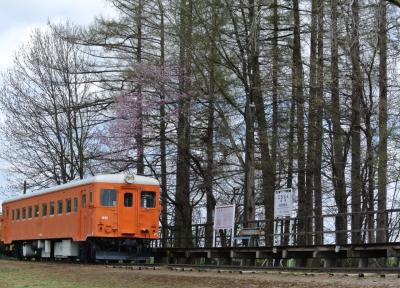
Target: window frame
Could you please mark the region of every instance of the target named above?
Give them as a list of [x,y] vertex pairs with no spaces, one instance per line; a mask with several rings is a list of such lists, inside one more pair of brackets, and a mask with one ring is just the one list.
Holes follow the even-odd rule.
[[[133,198],[134,200],[133,193],[131,192],[124,192],[124,199],[123,204],[125,208],[132,208],[133,206]],[[126,195],[130,195],[131,196],[130,199],[130,205],[127,205],[127,202]]]
[[63,215],[63,200],[57,200],[57,215]]
[[55,201],[50,201],[49,204],[49,216],[54,216],[55,214]]
[[82,200],[81,199],[81,204],[82,206],[80,207],[85,208],[86,208],[86,193],[83,193],[81,198]]
[[[115,189],[103,188],[105,189],[101,189],[100,194],[100,206],[104,207],[113,208],[117,206],[117,190]],[[104,193],[108,192],[107,193],[107,194]],[[110,196],[113,195],[113,197]],[[106,201],[103,201],[104,200]]]
[[[140,207],[144,209],[153,209],[157,207],[157,201],[156,196],[157,198],[157,193],[154,191],[141,191],[140,196]],[[143,199],[144,201],[144,199],[148,199],[147,197],[145,198],[143,196],[143,194],[148,194],[152,196],[151,199],[152,201],[151,206],[144,205]]]
[[21,213],[22,211],[21,215],[22,213],[21,217],[22,215],[21,220],[26,220],[27,212],[26,214],[27,210],[26,212],[26,207],[23,207]]
[[47,217],[47,203],[42,203],[42,215],[41,213],[42,217]]
[[65,202],[66,202],[66,208],[65,210],[66,214],[70,214],[72,210],[72,203],[71,198],[67,198]]
[[73,212],[76,213],[78,212],[79,203],[78,201],[78,197],[74,197],[73,204]]
[[39,205],[37,204],[33,206],[33,218],[38,218],[39,216]]
[[28,213],[27,217],[28,215],[27,219],[30,220],[32,219],[33,213],[32,214],[33,210],[32,206],[28,206]]

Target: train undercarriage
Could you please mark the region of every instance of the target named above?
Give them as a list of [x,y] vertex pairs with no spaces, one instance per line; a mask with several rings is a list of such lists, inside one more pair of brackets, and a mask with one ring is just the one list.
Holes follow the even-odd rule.
[[116,238],[89,238],[83,242],[76,242],[71,239],[32,240],[24,241],[15,241],[10,245],[6,245],[5,249],[7,256],[13,256],[19,259],[47,259],[51,260],[58,259],[69,259],[87,263],[93,263],[97,261],[127,261],[139,263],[143,263],[149,259],[151,255],[150,240],[144,239]]

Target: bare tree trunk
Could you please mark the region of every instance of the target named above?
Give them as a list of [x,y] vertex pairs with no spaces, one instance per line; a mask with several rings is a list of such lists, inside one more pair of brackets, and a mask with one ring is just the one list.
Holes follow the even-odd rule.
[[247,227],[249,221],[255,220],[255,185],[254,178],[255,174],[254,147],[254,102],[251,92],[246,101],[246,130],[245,159],[245,163],[244,200],[244,222]]
[[[136,148],[137,152],[137,175],[144,175],[144,151],[143,128],[143,117],[142,88],[139,83],[136,88],[138,96],[137,107],[137,122],[136,133],[135,138],[137,146]],[[137,43],[136,60],[139,65],[142,63],[142,21],[143,5],[142,0],[139,0],[138,5],[138,9],[136,17],[137,17]]]
[[323,232],[322,204],[322,185],[321,181],[322,167],[322,151],[324,138],[323,131],[324,100],[323,96],[324,76],[324,58],[323,51],[324,45],[323,41],[324,33],[324,0],[318,0],[318,38],[317,40],[318,54],[317,73],[318,77],[316,91],[316,123],[315,121],[316,131],[315,156],[314,175],[314,206],[315,228],[316,233],[315,238],[315,245],[322,245],[324,237]]
[[[163,86],[160,92],[160,101],[161,99],[160,108],[160,151],[161,173],[161,201],[163,209],[161,213],[162,235],[162,243],[163,247],[166,247],[168,238],[168,219],[167,208],[168,204],[167,183],[167,174],[166,151],[166,123],[165,118],[166,114],[165,107],[165,92]],[[160,14],[160,65],[163,72],[165,68],[165,37],[164,8],[163,4],[161,0],[159,0],[158,3]]]
[[272,52],[272,129],[271,152],[271,158],[273,170],[273,183],[271,183],[273,186],[272,190],[275,190],[276,182],[277,153],[278,140],[279,138],[278,133],[279,115],[278,104],[279,100],[278,91],[279,60],[278,35],[279,24],[278,5],[278,0],[273,0],[273,29]]
[[[250,89],[246,99],[246,107],[245,115],[246,125],[245,170],[245,178],[244,185],[245,183],[244,200],[244,221],[246,226],[249,226],[248,222],[255,219],[255,163],[254,154],[255,150],[254,139],[254,114],[256,86],[254,75],[251,75],[253,67],[251,66],[254,61],[253,57],[257,43],[253,43],[257,41],[257,35],[255,34],[247,37],[254,37],[254,39],[248,39],[251,43],[249,54],[251,53],[248,65]],[[249,0],[249,21],[254,25],[255,13],[254,0]],[[256,31],[258,28],[253,27]]]
[[[209,78],[208,117],[207,123],[206,142],[207,166],[205,173],[205,176],[206,204],[207,215],[205,235],[206,240],[205,247],[211,247],[213,242],[213,214],[216,202],[213,192],[214,166],[214,125],[215,119],[214,115],[215,107],[216,73],[215,68],[215,64],[217,61],[217,56],[213,43],[210,43],[210,53],[208,61]],[[215,43],[218,31],[218,2],[214,0],[212,4],[212,37],[211,41]]]
[[246,102],[246,126],[245,165],[245,178],[244,185],[245,189],[244,194],[244,220],[246,227],[249,221],[255,220],[255,184],[254,179],[255,175],[254,146],[254,104],[253,97],[249,96]]
[[338,0],[331,0],[331,25],[332,29],[331,36],[331,104],[330,115],[333,127],[333,161],[332,174],[333,184],[335,191],[335,200],[339,215],[335,218],[336,242],[338,244],[347,244],[347,216],[347,201],[345,175],[346,159],[343,137],[343,132],[341,126],[341,117],[339,91],[339,70],[338,65],[339,61],[338,44]]
[[[214,157],[214,151],[213,147],[214,143],[214,97],[214,81],[210,78],[210,90],[209,101],[208,114],[207,137],[206,147],[207,161],[207,167],[204,182],[205,180],[206,200],[207,219],[206,222],[206,247],[210,247],[213,241],[212,237],[213,235],[213,212],[216,204],[216,200],[213,193],[213,189]],[[211,70],[210,77],[214,76],[214,72],[215,71]]]
[[387,241],[387,228],[388,222],[386,210],[387,194],[387,139],[388,135],[387,126],[388,117],[387,106],[387,26],[386,5],[385,1],[381,0],[379,4],[379,55],[380,59],[379,68],[379,138],[378,155],[379,159],[378,166],[378,211],[379,211],[377,219],[377,228],[380,229],[377,233],[377,242],[383,243]]
[[373,210],[374,212],[374,195],[375,183],[374,179],[375,175],[374,170],[374,150],[372,141],[373,135],[371,124],[372,102],[369,108],[366,107],[365,118],[365,124],[367,147],[367,157],[366,161],[367,173],[367,181],[368,183],[366,193],[362,198],[367,200],[367,209],[366,209],[369,213],[366,214],[368,233],[368,243],[375,243],[375,234],[374,227],[375,227]]
[[351,138],[352,142],[351,145],[352,156],[351,167],[351,195],[352,219],[352,243],[357,244],[361,243],[361,193],[362,186],[360,166],[361,154],[360,134],[361,130],[360,123],[360,106],[362,95],[362,82],[360,64],[359,33],[359,4],[358,0],[353,0],[351,8],[352,8],[351,46],[350,50],[352,66],[352,86],[351,109]]
[[[296,101],[294,90],[293,88],[290,106],[289,119],[289,127],[288,142],[287,159],[288,157],[287,180],[286,187],[291,189],[293,186],[293,182],[294,152],[293,152],[295,145],[294,140],[295,142],[295,123]],[[290,219],[286,219],[285,222],[284,234],[285,232],[284,241],[284,245],[288,245],[289,243],[290,223]],[[294,84],[291,85],[294,87]]]
[[[312,209],[314,186],[314,179],[316,151],[316,117],[317,101],[316,97],[317,87],[317,60],[318,16],[318,0],[312,0],[311,30],[310,57],[310,71],[309,94],[308,134],[307,141],[306,175],[306,182],[305,205],[308,216],[313,216],[309,213],[314,209]],[[307,218],[306,225],[306,232],[312,232],[312,222],[313,218]],[[312,234],[307,234],[307,244],[313,244],[313,239]]]
[[180,7],[180,28],[179,32],[180,46],[180,64],[179,87],[181,94],[181,98],[179,102],[178,131],[177,160],[176,183],[175,231],[174,232],[175,242],[178,247],[192,247],[192,233],[191,228],[192,214],[192,210],[190,198],[190,105],[191,83],[190,79],[191,75],[192,23],[192,0],[181,0]]
[[[272,107],[273,111],[272,118],[272,123],[271,158],[273,182],[272,193],[275,193],[277,180],[277,164],[278,154],[277,150],[279,137],[278,133],[279,129],[278,127],[279,121],[279,111],[278,76],[280,71],[279,66],[280,57],[278,44],[279,30],[278,0],[273,0],[273,29],[272,52]],[[294,122],[295,104],[293,100],[291,102],[289,135],[288,148],[288,169],[287,188],[292,188],[293,168],[293,151],[294,129]],[[290,220],[286,219],[284,222],[284,228],[283,245],[287,245],[289,241],[290,225]],[[274,207],[270,208],[274,210]]]
[[262,184],[266,223],[265,229],[266,237],[266,246],[272,246],[273,239],[271,236],[273,232],[273,212],[274,198],[273,167],[271,162],[268,139],[268,135],[267,131],[268,127],[265,115],[265,110],[264,101],[261,89],[261,82],[259,56],[259,33],[260,29],[259,16],[260,6],[255,4],[254,0],[250,0],[249,19],[252,29],[250,33],[250,41],[251,45],[250,52],[250,60],[249,67],[251,67],[250,82],[251,94],[253,95],[255,110],[255,114],[258,125],[258,131],[260,139],[261,167],[262,173]]
[[301,53],[300,32],[300,21],[298,0],[293,0],[294,25],[293,54],[293,62],[294,72],[293,70],[295,96],[297,107],[297,146],[298,162],[297,160],[298,168],[298,218],[298,245],[304,245],[306,244],[307,223],[307,217],[309,214],[306,197],[305,184],[305,151],[304,144],[305,140],[304,131],[304,76]]
[[[262,178],[263,179],[262,186],[264,199],[264,203],[266,224],[265,228],[266,238],[266,246],[272,246],[273,242],[273,238],[272,235],[274,231],[274,205],[273,164],[270,157],[269,146],[268,142],[267,125],[264,108],[264,103],[261,91],[257,91],[255,95],[256,116],[258,125],[258,129],[260,140]],[[256,79],[256,83],[260,83],[260,81]]]

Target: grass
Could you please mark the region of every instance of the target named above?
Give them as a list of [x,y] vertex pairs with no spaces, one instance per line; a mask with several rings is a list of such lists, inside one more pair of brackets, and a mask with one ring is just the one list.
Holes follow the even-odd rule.
[[328,275],[311,277],[270,274],[252,274],[191,272],[179,272],[166,269],[154,270],[142,270],[118,269],[107,267],[103,265],[92,265],[57,263],[0,260],[0,288],[101,288],[105,287],[118,288],[165,288],[169,287],[190,288],[232,288],[241,287],[264,288],[318,288],[322,287],[337,288],[361,288],[365,287],[384,288],[399,288],[397,278],[380,279],[368,278],[363,279],[347,277],[332,278]]
[[[79,265],[34,263],[11,261],[0,261],[0,288],[31,288],[35,287],[48,288],[95,288],[110,287],[114,288],[125,287],[132,287],[132,283],[120,275],[116,275],[113,271],[101,271],[96,267],[83,267]],[[132,281],[135,282],[133,286],[138,288],[163,287],[156,285],[149,285],[149,283],[140,283],[140,281]]]
[[[156,288],[173,287],[177,284],[170,281],[162,281],[150,275],[130,273],[119,269],[104,268],[104,266],[87,266],[75,264],[51,263],[8,261],[0,260],[0,288],[12,287],[19,288],[29,288],[33,287],[50,288],[98,288],[107,287],[118,288],[122,287],[149,288]],[[181,287],[188,286],[184,285],[177,285]]]

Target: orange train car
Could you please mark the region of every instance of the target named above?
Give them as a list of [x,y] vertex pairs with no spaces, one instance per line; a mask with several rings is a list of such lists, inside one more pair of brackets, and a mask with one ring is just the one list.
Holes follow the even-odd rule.
[[5,251],[3,242],[1,241],[2,237],[1,234],[2,236],[2,216],[0,212],[0,254],[3,254]]
[[146,256],[142,253],[150,240],[158,239],[159,219],[161,208],[158,200],[160,191],[159,182],[153,178],[134,175],[108,174],[95,176],[87,179],[75,181],[38,192],[24,195],[3,202],[2,207],[3,215],[1,221],[1,239],[9,251],[13,251],[18,258],[65,258],[69,257],[78,258],[85,261],[93,261],[98,259],[131,260]]

